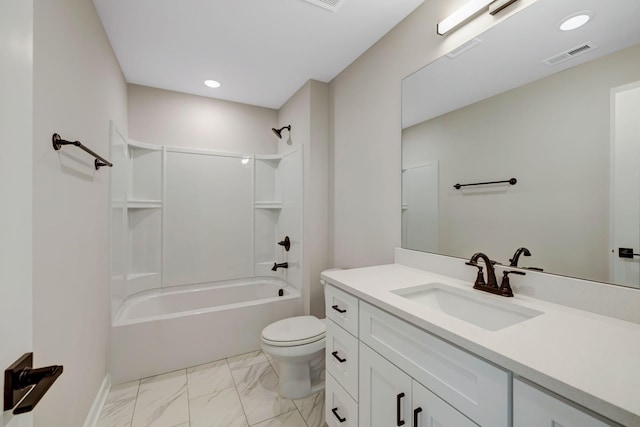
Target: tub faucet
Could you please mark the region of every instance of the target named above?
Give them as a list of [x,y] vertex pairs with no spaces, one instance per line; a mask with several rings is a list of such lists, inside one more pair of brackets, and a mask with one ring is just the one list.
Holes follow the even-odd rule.
[[521,255],[527,256],[531,256],[531,255],[530,251],[526,248],[525,247],[521,247],[516,250],[516,251],[513,256],[509,261],[510,261],[510,267],[517,267],[518,262]]
[[[478,268],[478,274],[473,288],[493,293],[500,294],[495,273],[493,266],[494,262],[490,260],[488,256],[481,252],[478,252],[472,256],[470,260],[466,264]],[[487,282],[484,281],[483,270],[482,266],[478,265],[477,262],[480,259],[484,260],[487,270]]]
[[285,263],[274,263],[274,265],[271,270],[273,271],[277,271],[278,268],[288,268],[288,262],[283,262]]

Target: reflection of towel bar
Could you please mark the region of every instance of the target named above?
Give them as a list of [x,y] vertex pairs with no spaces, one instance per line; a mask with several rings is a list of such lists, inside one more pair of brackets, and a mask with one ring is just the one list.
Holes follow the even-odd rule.
[[493,184],[508,183],[511,185],[515,185],[517,183],[517,179],[516,178],[512,178],[508,180],[499,181],[487,182],[476,183],[464,184],[456,184],[455,183],[454,188],[459,190],[462,187],[468,186],[487,185]]
[[95,158],[94,165],[96,170],[103,166],[107,166],[111,167],[114,165],[108,161],[88,148],[78,141],[71,142],[62,139],[58,133],[53,133],[52,140],[53,146],[56,151],[61,149],[62,145],[73,145],[81,149],[89,154]]

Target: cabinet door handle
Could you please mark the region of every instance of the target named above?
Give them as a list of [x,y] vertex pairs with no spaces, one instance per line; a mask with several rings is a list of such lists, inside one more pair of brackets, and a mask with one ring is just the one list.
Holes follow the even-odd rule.
[[346,361],[346,359],[339,356],[338,355],[338,351],[331,352],[333,353],[331,354],[341,363],[347,362]]
[[337,412],[338,410],[338,408],[337,407],[332,409],[332,412],[336,418],[337,418],[340,423],[342,423],[346,421],[346,418],[341,418]]
[[397,426],[403,426],[405,423],[405,421],[401,419],[401,404],[402,398],[406,397],[405,396],[405,393],[399,393],[397,396]]
[[340,309],[338,305],[333,305],[332,308],[340,313],[345,313],[347,312],[346,308],[345,310]]
[[418,417],[419,419],[419,414],[423,411],[421,407],[419,407],[415,409],[413,415],[413,427],[418,427],[419,423]]

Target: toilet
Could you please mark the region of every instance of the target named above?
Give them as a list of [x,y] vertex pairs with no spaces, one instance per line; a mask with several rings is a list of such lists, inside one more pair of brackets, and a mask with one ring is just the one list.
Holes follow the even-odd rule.
[[324,389],[325,347],[325,336],[326,328],[325,321],[312,316],[299,316],[284,319],[273,323],[264,328],[261,335],[261,346],[263,351],[274,358],[279,363],[279,394],[284,397],[294,399],[305,397]]

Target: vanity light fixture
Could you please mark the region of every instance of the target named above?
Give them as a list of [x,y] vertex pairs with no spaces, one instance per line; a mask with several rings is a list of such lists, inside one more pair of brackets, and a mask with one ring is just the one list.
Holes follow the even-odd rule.
[[442,21],[437,24],[437,34],[443,35],[457,27],[478,14],[488,7],[491,15],[495,15],[518,0],[472,0]]
[[222,85],[217,81],[213,80],[207,80],[203,83],[207,86],[211,88],[218,88]]
[[570,31],[581,27],[590,21],[592,15],[592,11],[580,11],[582,12],[575,13],[563,19],[559,26],[560,30],[565,31]]

